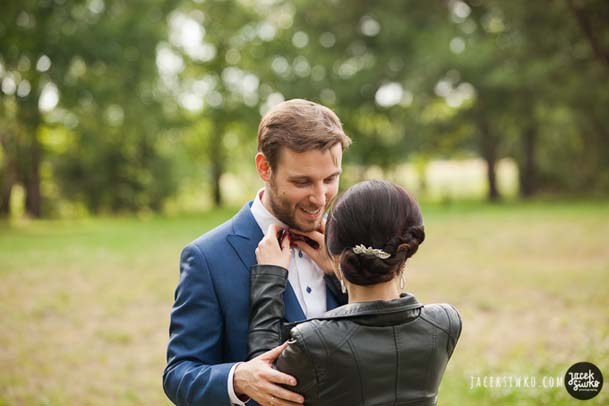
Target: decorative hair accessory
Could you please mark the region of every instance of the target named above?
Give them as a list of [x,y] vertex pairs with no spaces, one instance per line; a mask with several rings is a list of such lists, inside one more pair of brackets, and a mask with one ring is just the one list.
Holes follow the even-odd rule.
[[362,244],[358,244],[352,249],[354,253],[359,254],[373,255],[381,259],[386,259],[388,258],[392,255],[382,250],[370,247],[366,247]]

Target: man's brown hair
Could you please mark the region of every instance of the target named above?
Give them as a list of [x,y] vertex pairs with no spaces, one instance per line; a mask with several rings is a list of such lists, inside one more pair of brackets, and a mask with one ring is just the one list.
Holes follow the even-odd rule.
[[292,99],[279,104],[264,115],[259,125],[257,138],[258,142],[258,151],[263,153],[273,171],[275,171],[281,148],[285,147],[297,152],[302,152],[317,149],[325,151],[340,143],[344,151],[351,143],[351,139],[344,133],[341,122],[335,113],[325,106],[303,99]]

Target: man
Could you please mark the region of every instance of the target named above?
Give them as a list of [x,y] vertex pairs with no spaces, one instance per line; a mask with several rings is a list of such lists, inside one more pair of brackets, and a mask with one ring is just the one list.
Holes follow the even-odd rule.
[[286,227],[293,233],[306,236],[318,243],[310,245],[299,239],[294,239],[288,277],[289,282],[284,295],[286,321],[291,322],[317,316],[337,306],[339,301],[330,279],[332,268],[326,253],[323,237],[324,214],[337,193],[343,152],[352,141],[344,134],[339,118],[328,108],[306,100],[295,99],[277,105],[263,117],[258,128],[258,152],[255,158],[256,168],[265,185],[257,194],[253,202],[249,202],[230,220],[195,240],[184,249],[181,256],[180,275],[171,316],[167,366],[164,373],[163,382],[166,394],[176,405],[227,406],[232,404],[243,405],[250,399],[263,405],[280,406],[295,406],[303,403],[303,397],[286,389],[280,385],[295,385],[295,379],[272,368],[272,364],[285,346],[281,346],[246,362],[247,349],[250,267],[256,263],[255,250],[264,233]]

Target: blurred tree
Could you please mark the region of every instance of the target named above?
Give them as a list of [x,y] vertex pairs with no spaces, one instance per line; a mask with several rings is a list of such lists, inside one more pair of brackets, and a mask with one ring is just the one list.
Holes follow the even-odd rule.
[[[460,54],[465,46],[462,30],[472,35],[471,24],[464,29],[457,24],[465,21],[470,10],[463,2],[458,3],[467,9],[454,13],[455,2],[448,3],[391,1],[380,3],[334,1],[312,9],[304,1],[288,2],[295,8],[293,25],[281,32],[284,48],[274,49],[273,66],[277,79],[274,84],[288,97],[299,95],[319,100],[336,108],[354,142],[345,160],[363,165],[378,165],[386,171],[405,160],[414,152],[421,168],[421,158],[453,153],[460,148],[477,150],[488,163],[489,199],[499,199],[494,166],[499,157],[499,135],[492,116],[501,108],[501,101],[492,99],[506,93],[504,85],[490,83],[481,91],[489,100],[476,100],[477,84],[483,85],[485,80],[492,82],[497,57],[492,40],[481,43],[484,53],[478,56],[474,50],[464,56],[450,54]],[[475,105],[470,115],[457,114]],[[480,75],[487,67],[491,72]],[[464,121],[476,124],[464,125]]]
[[567,0],[568,5],[582,32],[589,44],[593,52],[594,57],[609,70],[609,38],[607,34],[609,30],[607,23],[609,19],[609,6],[606,1],[600,0]]
[[229,166],[239,161],[241,144],[252,145],[259,118],[259,108],[264,90],[260,88],[260,78],[253,72],[261,70],[262,65],[260,48],[264,47],[266,42],[273,39],[272,33],[264,32],[268,27],[260,25],[263,17],[255,8],[256,4],[233,0],[210,0],[205,2],[185,1],[169,16],[171,31],[169,43],[163,44],[165,51],[184,64],[183,69],[173,73],[167,83],[174,84],[168,91],[186,113],[185,115],[197,141],[190,144],[198,161],[206,160],[213,205],[220,206],[223,202],[221,180]]
[[[560,98],[565,100],[573,111],[573,117],[577,125],[582,141],[579,146],[572,154],[576,159],[567,159],[571,164],[571,169],[560,173],[554,173],[554,179],[561,183],[561,179],[571,179],[572,188],[581,193],[588,193],[598,191],[606,193],[609,189],[609,125],[606,117],[609,106],[609,26],[609,2],[596,0],[567,0],[574,21],[569,25],[571,37],[567,47],[570,57],[567,71],[572,73],[565,88],[566,92]],[[572,28],[576,21],[579,32]]]
[[550,3],[489,0],[450,0],[442,2],[397,1],[373,2],[335,0],[315,5],[303,0],[181,0],[138,0],[126,3],[114,0],[4,1],[0,22],[0,216],[9,213],[13,185],[23,184],[27,214],[37,217],[50,208],[43,197],[81,202],[92,212],[148,209],[161,210],[164,200],[178,189],[176,169],[181,176],[204,177],[210,182],[210,201],[221,206],[223,174],[240,169],[251,152],[260,115],[284,99],[300,97],[319,101],[337,111],[354,143],[345,161],[361,168],[376,164],[388,174],[399,164],[414,156],[418,172],[424,174],[427,160],[463,153],[482,157],[487,163],[488,198],[500,199],[494,167],[499,159],[512,156],[519,166],[521,196],[528,197],[545,190],[586,192],[609,190],[609,125],[604,117],[609,106],[609,54],[608,31],[609,3],[602,0],[565,0]]
[[37,134],[41,121],[38,103],[41,92],[41,80],[39,71],[36,67],[40,49],[45,47],[46,38],[44,30],[49,27],[49,16],[54,4],[49,2],[43,3],[38,7],[32,2],[24,2],[8,1],[3,6],[3,12],[0,17],[0,60],[3,76],[1,97],[3,118],[10,124],[2,126],[2,145],[6,157],[4,161],[3,170],[4,174],[2,207],[1,211],[5,214],[10,211],[10,197],[13,185],[18,182],[24,185],[26,193],[26,212],[35,217],[39,217],[41,213],[40,174],[40,165],[42,157],[42,150]]
[[[16,149],[6,153],[16,161],[16,178],[26,189],[26,212],[38,218],[42,212],[40,169],[48,148],[62,151],[55,158],[56,180],[68,198],[83,200],[92,211],[146,208],[159,209],[161,200],[170,191],[169,182],[157,189],[152,185],[162,184],[162,180],[153,175],[168,173],[162,168],[168,161],[157,156],[155,144],[162,117],[159,104],[153,93],[157,73],[155,63],[157,43],[166,35],[164,17],[169,11],[169,0],[123,2],[98,0],[74,1],[65,2],[43,1],[9,1],[2,13],[0,43],[0,62],[5,70],[3,83],[14,84],[3,88],[4,105],[15,104],[15,113],[7,116],[14,124]],[[50,127],[52,135],[48,146],[42,143],[40,137],[42,126]],[[53,137],[63,137],[62,145],[53,145]]]
[[[608,28],[605,23],[609,17],[609,3],[595,0],[553,2],[551,7],[542,3],[518,2],[495,2],[501,9],[512,39],[510,56],[516,68],[514,77],[517,81],[510,88],[513,95],[509,104],[508,111],[514,126],[519,127],[520,148],[513,152],[520,166],[521,196],[530,196],[541,190],[548,189],[588,193],[596,189],[609,190],[609,177],[603,175],[609,170],[608,128],[601,118],[609,106],[608,88],[601,83],[609,83],[609,70],[606,61],[609,54]],[[571,115],[572,124],[564,125],[565,114]],[[569,159],[564,159],[561,151],[570,150]]]
[[[435,69],[425,65],[429,60],[428,53],[445,33],[446,8],[440,3],[425,3],[390,1],[381,3],[349,2],[337,0],[313,8],[305,1],[284,2],[293,16],[293,23],[278,31],[278,40],[266,51],[271,63],[269,74],[275,77],[267,79],[287,98],[304,97],[321,102],[335,109],[343,121],[346,131],[355,141],[346,157],[347,162],[363,165],[377,165],[386,170],[403,161],[424,143],[424,134],[416,117],[422,108],[424,97],[418,99],[424,79]],[[426,30],[427,26],[435,26],[437,30]]]
[[[1,165],[0,176],[0,217],[7,217],[10,213],[10,206],[13,187],[18,182],[17,173],[17,164],[16,159],[17,155],[16,134],[16,130],[14,127],[14,121],[10,120],[2,120],[0,123],[0,161]],[[0,117],[9,117],[15,114],[9,110],[14,107],[14,103],[9,103],[4,98],[0,100]]]

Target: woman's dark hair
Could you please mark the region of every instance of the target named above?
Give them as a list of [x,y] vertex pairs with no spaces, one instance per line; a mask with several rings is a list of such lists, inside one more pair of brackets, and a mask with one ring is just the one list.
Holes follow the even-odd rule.
[[[352,283],[359,285],[371,285],[391,280],[401,269],[407,259],[414,255],[425,237],[422,215],[418,204],[414,198],[401,187],[390,182],[378,180],[369,180],[354,185],[338,197],[330,213],[325,232],[326,245],[330,256],[340,255],[340,265],[345,278]],[[353,253],[353,247],[360,245],[380,249],[391,255],[388,259],[382,259],[374,255]]]

